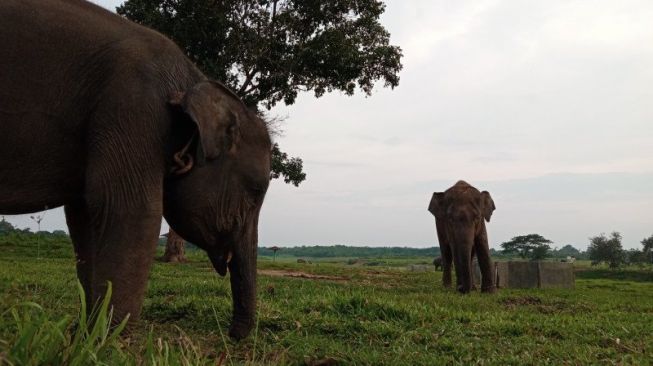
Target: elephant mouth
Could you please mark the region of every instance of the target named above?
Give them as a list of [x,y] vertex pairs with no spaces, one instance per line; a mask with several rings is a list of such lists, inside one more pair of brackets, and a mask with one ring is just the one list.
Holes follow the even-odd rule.
[[232,252],[228,251],[210,250],[208,253],[209,258],[213,266],[217,273],[221,276],[225,276],[227,272],[228,265],[232,258]]

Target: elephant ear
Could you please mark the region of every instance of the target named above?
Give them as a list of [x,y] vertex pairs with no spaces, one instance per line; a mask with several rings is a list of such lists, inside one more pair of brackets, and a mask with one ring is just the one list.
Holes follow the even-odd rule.
[[444,218],[445,214],[444,196],[444,192],[434,192],[431,199],[428,209],[436,218]]
[[484,191],[482,192],[481,193],[481,200],[482,214],[484,218],[487,222],[490,222],[491,217],[496,207],[492,198],[489,193],[490,192]]
[[[195,124],[196,132],[186,143],[182,149],[174,154],[175,167],[173,167],[173,173],[178,174],[184,173],[192,168],[195,158],[201,166],[207,160],[212,160],[223,154],[235,151],[240,138],[240,128],[239,111],[244,107],[236,95],[220,83],[212,81],[203,81],[184,92],[176,92],[171,95],[168,103],[174,108],[180,110]],[[196,152],[191,153],[189,150],[197,136]]]

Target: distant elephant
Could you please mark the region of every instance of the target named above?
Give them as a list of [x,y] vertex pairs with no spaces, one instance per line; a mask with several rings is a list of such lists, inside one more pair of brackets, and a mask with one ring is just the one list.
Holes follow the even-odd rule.
[[436,271],[440,270],[442,267],[442,258],[443,257],[439,256],[435,258],[434,257],[433,264],[434,266]]
[[271,157],[271,140],[265,123],[232,92],[220,83],[207,79],[174,43],[159,33],[131,22],[96,5],[80,0],[2,0],[0,8],[0,214],[23,214],[63,205],[77,260],[77,274],[91,304],[104,295],[108,281],[113,283],[114,319],[136,319],[140,312],[163,215],[173,229],[184,238],[206,250],[215,270],[223,277],[229,269],[233,300],[233,317],[228,334],[237,339],[246,337],[255,323],[257,235],[259,213],[269,184]]
[[472,258],[476,254],[480,266],[482,277],[481,288],[482,292],[495,292],[494,270],[490,256],[486,229],[484,220],[489,222],[496,205],[487,191],[481,192],[464,181],[460,181],[444,192],[437,192],[433,193],[428,209],[435,217],[437,233],[443,260],[443,284],[446,288],[451,286],[451,265],[454,261],[457,280],[457,290],[462,293],[467,293],[474,287],[472,269]]

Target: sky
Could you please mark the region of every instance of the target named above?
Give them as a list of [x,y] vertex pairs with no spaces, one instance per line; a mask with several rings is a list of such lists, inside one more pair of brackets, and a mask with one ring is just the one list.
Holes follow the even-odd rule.
[[[592,235],[621,231],[624,248],[641,247],[640,241],[653,234],[653,25],[653,1],[568,1],[480,0],[474,1],[388,0],[382,22],[391,34],[391,43],[402,47],[404,67],[399,86],[393,90],[378,87],[371,97],[333,93],[316,100],[312,94],[301,95],[293,106],[276,106],[271,114],[285,118],[283,136],[276,138],[283,150],[303,159],[307,180],[297,188],[274,180],[267,194],[260,219],[259,246],[345,245],[430,247],[437,245],[433,216],[426,209],[433,191],[443,191],[460,179],[491,193],[497,208],[488,227],[491,248],[515,236],[538,233],[553,241],[556,248],[568,244],[585,250]],[[48,211],[42,222],[43,230],[66,229],[61,209]],[[37,228],[27,215],[6,217],[14,224]],[[112,10],[123,1],[95,0],[99,4]]]

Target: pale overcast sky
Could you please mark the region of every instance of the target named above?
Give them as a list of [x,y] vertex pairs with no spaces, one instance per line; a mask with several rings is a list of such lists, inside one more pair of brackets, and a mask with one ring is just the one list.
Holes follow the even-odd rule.
[[[432,191],[443,191],[461,178],[493,195],[497,208],[488,229],[492,248],[516,235],[538,233],[554,241],[557,248],[568,243],[585,250],[589,238],[602,232],[621,231],[625,248],[641,247],[639,242],[653,232],[653,1],[559,1],[491,0],[483,1],[389,0],[382,21],[392,35],[392,43],[402,47],[404,55],[400,86],[394,90],[378,89],[372,97],[348,97],[335,93],[316,100],[311,94],[300,96],[294,106],[274,108],[273,113],[287,117],[284,136],[278,139],[284,151],[302,158],[309,179],[297,188],[276,181],[270,186],[260,221],[260,246],[322,245],[339,244],[379,246],[391,245],[424,247],[437,245],[433,218],[426,210]],[[48,212],[41,226],[48,230],[66,228],[61,209]],[[27,215],[7,217],[16,224],[34,227]],[[98,0],[94,1],[112,10],[123,1]]]

